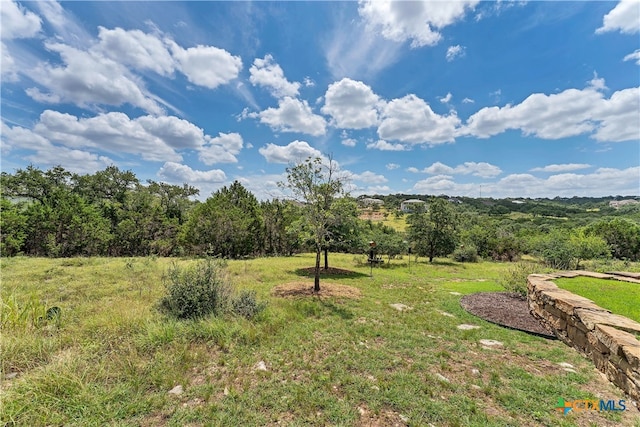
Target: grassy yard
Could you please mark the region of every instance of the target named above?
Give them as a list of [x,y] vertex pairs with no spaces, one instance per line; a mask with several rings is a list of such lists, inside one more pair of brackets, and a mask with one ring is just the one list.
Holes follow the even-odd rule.
[[572,279],[565,278],[553,280],[558,287],[592,300],[599,306],[612,312],[629,318],[640,323],[640,285],[638,284],[614,280],[600,279],[585,277],[570,278]]
[[[312,297],[286,299],[273,296],[272,289],[279,284],[311,280],[300,271],[314,263],[312,254],[285,258],[269,258],[229,262],[229,272],[237,287],[255,290],[270,305],[256,320],[210,318],[197,321],[179,321],[164,317],[154,308],[164,291],[161,278],[173,261],[185,265],[195,261],[154,258],[1,259],[3,303],[31,309],[35,316],[54,305],[62,308],[60,323],[32,324],[27,320],[2,327],[2,379],[0,424],[37,426],[46,425],[216,425],[241,426],[308,425],[527,426],[640,426],[635,407],[621,413],[575,413],[566,416],[554,409],[559,399],[625,399],[621,392],[601,377],[589,361],[559,341],[551,341],[487,323],[463,311],[459,304],[460,294],[500,290],[497,281],[510,265],[497,263],[459,264],[443,259],[433,264],[411,260],[411,273],[406,258],[370,271],[362,256],[330,255],[331,265],[355,272],[348,276],[323,278],[323,284],[334,283],[358,288],[362,295],[359,299]],[[480,339],[500,340],[502,346],[484,347]],[[411,309],[399,313],[389,304],[402,303]],[[479,329],[459,330],[459,324],[478,325]],[[184,388],[181,394],[167,393],[179,384]],[[571,373],[558,364],[563,362],[574,365]]]

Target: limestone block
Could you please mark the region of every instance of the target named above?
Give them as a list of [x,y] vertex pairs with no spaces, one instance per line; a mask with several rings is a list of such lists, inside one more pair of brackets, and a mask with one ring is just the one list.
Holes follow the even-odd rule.
[[623,347],[628,347],[627,353],[633,358],[633,356],[637,356],[637,352],[640,347],[640,341],[637,340],[634,335],[607,325],[599,324],[595,328],[595,334],[600,341],[609,349],[611,354],[620,356],[624,356]]
[[562,289],[558,289],[554,291],[545,291],[544,296],[549,298],[555,300],[555,307],[560,310],[570,315],[574,314],[574,311],[579,308],[583,308],[597,310],[603,310],[594,303],[594,302],[586,298],[571,293],[571,292]]

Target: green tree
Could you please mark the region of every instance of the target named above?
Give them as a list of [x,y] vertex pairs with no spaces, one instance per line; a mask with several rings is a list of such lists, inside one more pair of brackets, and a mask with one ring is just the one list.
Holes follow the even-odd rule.
[[409,226],[408,230],[409,238],[413,245],[416,251],[416,255],[428,257],[431,263],[436,256],[445,256],[453,252],[456,246],[456,232],[458,220],[457,215],[450,203],[443,199],[439,198],[435,198],[430,201],[426,212],[417,212],[410,215],[408,219]]
[[23,245],[26,238],[26,234],[27,218],[21,203],[12,203],[3,197],[0,200],[0,256],[12,256],[22,251]]
[[316,253],[314,281],[314,292],[320,292],[320,268],[321,252],[331,237],[331,227],[339,223],[336,213],[331,207],[335,200],[344,195],[344,179],[338,176],[336,163],[331,158],[325,165],[320,158],[309,158],[305,161],[286,169],[287,175],[287,181],[279,184],[290,190],[295,198],[303,204],[302,210],[305,222],[305,229]]
[[223,188],[217,191],[203,203],[197,206],[192,210],[188,220],[185,224],[183,232],[185,241],[189,244],[196,253],[214,255],[229,258],[235,258],[256,253],[260,248],[262,225],[262,216],[258,202],[254,195],[242,186],[239,182],[235,181],[231,186]]
[[640,260],[640,225],[624,218],[616,218],[611,220],[598,222],[588,227],[587,232],[603,238],[609,246],[611,254],[615,259]]
[[301,216],[300,208],[290,201],[275,200],[262,202],[260,205],[263,217],[263,233],[262,252],[267,254],[276,255],[292,255],[299,247],[298,230],[294,225],[298,223]]

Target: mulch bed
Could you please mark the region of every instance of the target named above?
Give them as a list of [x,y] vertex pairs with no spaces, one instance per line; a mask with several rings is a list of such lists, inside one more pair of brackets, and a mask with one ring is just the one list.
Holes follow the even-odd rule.
[[520,330],[529,333],[547,338],[555,339],[553,332],[545,327],[541,322],[530,313],[527,300],[515,293],[499,292],[482,292],[463,296],[460,301],[461,306],[470,313],[490,322],[513,329]]
[[328,297],[349,298],[356,299],[360,298],[362,294],[360,289],[344,285],[331,283],[321,282],[320,287],[320,292],[316,293],[313,290],[314,282],[292,282],[276,286],[272,291],[275,296],[286,298],[313,297]]

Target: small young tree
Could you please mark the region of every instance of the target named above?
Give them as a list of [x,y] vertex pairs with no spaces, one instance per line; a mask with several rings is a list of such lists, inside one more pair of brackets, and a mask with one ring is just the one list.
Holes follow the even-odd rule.
[[338,223],[340,216],[332,209],[335,199],[345,195],[344,188],[344,179],[338,176],[337,165],[331,158],[326,162],[319,158],[309,157],[304,161],[294,166],[287,168],[287,182],[281,182],[280,186],[289,189],[297,200],[303,204],[303,215],[306,222],[306,228],[315,250],[316,254],[314,281],[314,292],[320,292],[320,263],[322,250],[331,238],[331,228]]
[[456,213],[447,201],[439,198],[435,198],[430,201],[427,212],[417,212],[410,215],[408,220],[409,224],[408,234],[416,249],[416,254],[422,256],[427,256],[432,263],[434,256],[445,256],[454,251],[456,244],[456,239],[457,217]]

